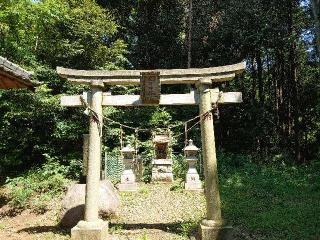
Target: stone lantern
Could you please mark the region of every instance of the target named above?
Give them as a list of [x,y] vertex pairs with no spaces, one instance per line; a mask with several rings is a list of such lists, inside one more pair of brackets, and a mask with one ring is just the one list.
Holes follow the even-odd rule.
[[200,191],[202,190],[202,183],[200,180],[199,175],[196,168],[197,158],[197,154],[199,150],[193,143],[193,140],[190,139],[188,144],[189,145],[184,148],[184,151],[188,165],[188,171],[186,177],[185,190],[189,190]]
[[135,175],[133,171],[133,165],[135,149],[134,149],[128,144],[127,146],[121,149],[121,150],[123,157],[123,162],[124,168],[123,172],[121,176],[121,182],[118,186],[120,191],[136,191],[138,188]]

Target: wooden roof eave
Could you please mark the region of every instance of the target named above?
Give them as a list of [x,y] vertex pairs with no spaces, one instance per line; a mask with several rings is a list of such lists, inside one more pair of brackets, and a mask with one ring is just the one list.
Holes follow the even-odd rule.
[[34,89],[34,85],[30,80],[31,76],[32,78],[32,73],[25,70],[19,66],[0,56],[0,82],[1,80],[0,88],[6,89],[15,88],[28,88],[33,90]]
[[0,80],[1,84],[0,85],[0,89],[12,89],[23,88],[27,88],[31,90],[34,90],[34,86],[35,87],[31,81],[24,79],[19,78],[15,76],[9,75],[7,73],[3,72],[0,71]]

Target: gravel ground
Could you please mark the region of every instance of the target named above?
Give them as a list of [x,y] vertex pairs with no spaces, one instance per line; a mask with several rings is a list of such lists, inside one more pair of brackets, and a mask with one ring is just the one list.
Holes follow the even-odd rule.
[[111,229],[122,239],[160,240],[161,239],[189,239],[188,234],[205,215],[205,201],[203,193],[195,192],[186,192],[180,189],[169,191],[172,185],[168,184],[139,184],[139,191],[131,193],[120,193],[121,199],[121,205],[118,217],[110,221]]
[[[110,231],[113,235],[113,240],[185,240],[190,239],[188,235],[197,225],[197,222],[205,215],[205,201],[203,193],[184,192],[181,189],[170,191],[171,184],[144,184],[140,183],[138,192],[132,193],[120,193],[121,199],[121,205],[118,215],[114,219],[110,220]],[[57,225],[59,217],[58,206],[51,207],[53,210],[49,211],[42,215],[36,214],[29,210],[26,210],[19,214],[10,215],[10,208],[6,205],[0,205],[0,240],[16,240],[20,239],[29,240],[70,240],[70,229],[62,229]],[[60,203],[56,202],[57,206]]]
[[180,189],[174,191],[170,191],[171,184],[140,184],[139,191],[131,193],[129,192],[124,192],[120,193],[121,199],[121,204],[119,216],[114,223],[137,224],[170,224],[191,221],[198,221],[205,216],[205,201],[203,193],[191,192],[186,192]]

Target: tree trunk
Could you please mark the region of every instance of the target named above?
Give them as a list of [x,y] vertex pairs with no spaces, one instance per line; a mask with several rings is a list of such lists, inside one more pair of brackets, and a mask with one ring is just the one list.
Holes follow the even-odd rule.
[[320,0],[311,0],[312,4],[313,13],[315,22],[315,25],[317,37],[317,44],[318,54],[320,57]]
[[301,134],[302,132],[300,128],[299,117],[300,113],[299,109],[298,94],[298,89],[297,66],[297,56],[296,41],[295,39],[298,34],[295,32],[293,18],[294,18],[293,13],[295,7],[297,2],[293,1],[289,3],[288,20],[288,28],[289,32],[288,33],[290,38],[292,38],[291,42],[289,46],[289,71],[290,71],[288,75],[289,77],[288,81],[289,85],[289,103],[290,103],[288,111],[289,114],[288,119],[288,123],[290,131],[290,135],[293,135],[294,145],[294,149],[295,159],[297,163],[302,163],[303,159],[303,155],[301,145]]
[[258,86],[259,100],[259,104],[262,109],[264,105],[264,92],[263,75],[263,69],[261,56],[261,52],[259,50],[256,55],[257,69],[257,74]]
[[192,58],[192,27],[193,11],[193,5],[192,0],[189,0],[189,12],[188,21],[189,19],[188,28],[188,57],[187,68],[191,68]]

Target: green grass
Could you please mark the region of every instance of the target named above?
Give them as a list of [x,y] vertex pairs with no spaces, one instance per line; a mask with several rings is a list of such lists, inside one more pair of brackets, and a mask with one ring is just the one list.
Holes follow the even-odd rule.
[[0,222],[0,230],[4,229],[6,226],[4,223]]
[[223,207],[223,211],[225,219],[233,221],[232,226],[239,226],[244,232],[251,232],[260,236],[255,239],[282,240],[316,240],[320,239],[320,188],[319,169],[315,166],[311,166],[307,167],[303,166],[297,167],[288,166],[276,167],[262,167],[246,162],[242,166],[225,168],[222,166],[222,171],[220,175],[220,188]]
[[52,199],[56,199],[64,190],[69,182],[69,181],[66,177],[69,168],[59,165],[57,162],[49,161],[40,168],[32,169],[25,173],[20,176],[13,178],[8,178],[5,185],[6,191],[6,197],[9,202],[8,202],[13,208],[22,210],[28,208],[34,211],[39,213],[43,213],[48,210],[48,204]]
[[[235,239],[258,240],[320,240],[320,165],[318,161],[308,166],[289,166],[282,164],[274,164],[269,166],[252,163],[251,159],[245,156],[223,154],[218,156],[220,187],[223,216],[236,230]],[[186,239],[197,231],[199,222],[205,213],[205,205],[203,195],[183,191],[181,182],[177,180],[173,185],[150,184],[141,184],[138,192],[120,194],[122,201],[119,218],[111,220],[110,232],[122,235],[127,229],[136,225],[137,230],[141,230],[139,234],[140,239],[152,239],[152,235],[149,231],[152,227],[161,229],[163,234],[168,233],[179,239]],[[44,212],[47,208],[47,203],[54,197],[59,195],[67,182],[63,174],[64,170],[57,165],[51,163],[41,169],[30,171],[25,175],[9,180],[5,186],[9,195],[10,204],[17,208],[31,208],[36,209],[40,212]],[[143,230],[139,228],[139,223],[145,224],[148,229]],[[0,223],[0,230],[5,227],[4,223]]]

